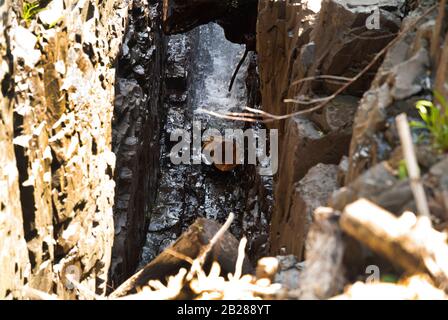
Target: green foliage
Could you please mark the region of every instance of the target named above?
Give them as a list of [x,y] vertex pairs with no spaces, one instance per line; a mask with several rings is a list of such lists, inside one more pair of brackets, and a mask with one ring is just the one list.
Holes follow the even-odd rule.
[[401,160],[399,164],[398,171],[398,177],[400,180],[404,180],[408,178],[408,172],[405,160]]
[[416,106],[423,122],[417,122],[415,121],[411,122],[411,127],[419,129],[424,129],[428,130],[435,148],[443,152],[448,151],[448,102],[443,96],[436,92],[433,93],[436,100],[436,103],[426,100],[421,100],[417,102]]
[[22,18],[27,22],[25,23],[30,23],[33,18],[41,11],[45,8],[43,7],[41,7],[40,1],[34,1],[34,2],[27,3],[29,2],[24,2],[23,7],[22,14]]
[[390,274],[386,274],[381,277],[381,282],[392,283],[397,283],[399,279],[398,278],[397,276]]

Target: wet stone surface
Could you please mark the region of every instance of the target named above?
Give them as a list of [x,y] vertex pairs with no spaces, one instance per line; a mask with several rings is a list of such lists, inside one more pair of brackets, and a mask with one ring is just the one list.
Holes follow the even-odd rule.
[[200,108],[221,112],[240,109],[247,104],[246,76],[247,62],[243,65],[231,93],[228,92],[228,86],[235,68],[244,52],[244,46],[233,44],[227,41],[222,30],[218,25],[210,24],[198,28],[186,34],[171,36],[168,41],[167,48],[168,55],[166,68],[165,99],[166,122],[161,135],[161,169],[155,204],[152,208],[146,243],[143,249],[140,267],[153,259],[175,240],[199,217],[205,217],[223,223],[231,211],[237,216],[230,230],[238,239],[246,235],[249,241],[249,250],[255,256],[265,249],[269,223],[270,201],[272,201],[271,178],[258,176],[254,166],[242,165],[229,172],[220,172],[215,168],[204,164],[172,164],[170,157],[171,148],[178,143],[170,141],[170,134],[177,129],[182,129],[192,132],[193,121],[201,121],[201,130],[216,129],[223,133],[225,129],[245,129],[247,124],[220,119],[197,112]]

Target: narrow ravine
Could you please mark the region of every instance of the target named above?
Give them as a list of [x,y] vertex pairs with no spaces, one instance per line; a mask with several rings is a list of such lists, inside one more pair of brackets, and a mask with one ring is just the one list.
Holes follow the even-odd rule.
[[[161,135],[161,167],[155,203],[151,211],[150,223],[140,265],[144,265],[153,259],[199,217],[204,217],[222,222],[226,220],[231,211],[238,217],[230,229],[236,237],[248,236],[250,245],[255,241],[261,245],[265,244],[267,239],[268,217],[265,208],[257,203],[260,181],[257,177],[254,168],[246,165],[240,166],[230,172],[221,172],[213,167],[204,164],[176,165],[171,162],[170,151],[176,142],[170,142],[170,134],[178,129],[192,130],[193,122],[200,121],[202,132],[206,129],[218,129],[223,133],[225,129],[244,129],[247,124],[220,119],[198,112],[199,108],[221,112],[236,110],[246,105],[247,99],[246,81],[248,62],[243,65],[237,77],[232,92],[227,91],[233,73],[245,50],[244,46],[231,43],[226,40],[222,28],[215,24],[208,24],[200,27],[188,33],[169,37],[168,45],[167,77],[165,95],[166,122]],[[271,182],[268,178],[264,183],[269,191]]]

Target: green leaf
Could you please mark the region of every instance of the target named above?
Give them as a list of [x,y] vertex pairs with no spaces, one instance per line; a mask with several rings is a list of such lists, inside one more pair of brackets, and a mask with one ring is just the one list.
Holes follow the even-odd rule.
[[398,176],[399,180],[404,180],[408,178],[408,172],[406,164],[407,163],[403,160],[401,160],[399,164],[398,171]]
[[429,109],[432,109],[434,106],[432,102],[430,101],[425,100],[421,100],[416,103],[416,107],[418,110],[421,117],[423,121],[427,123],[430,121],[429,114],[430,113]]
[[410,123],[409,123],[412,128],[419,129],[427,129],[427,125],[424,123],[417,121],[410,121]]
[[442,95],[436,90],[434,90],[433,94],[436,99],[436,101],[440,103],[442,107],[446,110],[448,107],[448,103],[445,97]]
[[391,283],[397,283],[399,279],[394,275],[390,274],[386,274],[382,276],[381,279],[382,282]]

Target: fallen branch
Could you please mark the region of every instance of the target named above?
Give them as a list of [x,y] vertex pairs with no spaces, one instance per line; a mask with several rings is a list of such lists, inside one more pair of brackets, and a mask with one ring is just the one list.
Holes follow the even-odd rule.
[[[196,221],[169,249],[164,251],[141,270],[134,275],[117,288],[109,297],[116,298],[137,293],[138,289],[147,286],[150,280],[157,280],[165,283],[169,277],[177,275],[179,271],[183,268],[190,270],[188,277],[199,268],[207,268],[214,259],[221,265],[223,274],[233,273],[236,263],[238,255],[238,241],[227,231],[233,219],[232,213],[223,227],[214,221],[201,218]],[[245,272],[249,272],[250,268],[246,260],[244,266]]]
[[340,220],[341,228],[350,235],[376,252],[386,257],[394,264],[412,274],[427,273],[438,287],[444,290],[448,290],[448,254],[447,235],[434,230],[426,216],[417,217],[408,211],[399,218],[365,199],[361,199],[345,208]]
[[202,247],[201,252],[198,256],[193,262],[191,269],[188,275],[187,274],[187,279],[190,280],[198,270],[202,270],[205,261],[208,254],[213,248],[217,243],[224,235],[230,227],[234,219],[234,214],[231,212],[226,222],[213,237],[208,244]]

